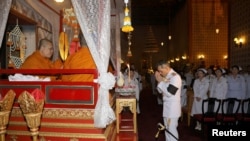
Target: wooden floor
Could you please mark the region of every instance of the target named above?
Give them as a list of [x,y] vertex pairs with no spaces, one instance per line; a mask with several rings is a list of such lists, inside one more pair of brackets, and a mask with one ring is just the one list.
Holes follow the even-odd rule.
[[131,132],[127,131],[122,131],[124,132],[119,132],[121,133],[117,134],[116,139],[116,141],[138,141],[138,134],[136,133]]

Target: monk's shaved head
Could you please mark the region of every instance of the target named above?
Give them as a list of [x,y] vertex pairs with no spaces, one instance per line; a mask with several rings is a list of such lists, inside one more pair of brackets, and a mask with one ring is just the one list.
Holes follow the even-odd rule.
[[41,39],[39,43],[38,49],[41,49],[42,46],[45,46],[49,44],[52,44],[52,41],[47,39]]
[[44,56],[43,57],[51,59],[51,58],[53,54],[54,50],[53,46],[52,41],[51,41],[47,39],[41,39],[39,43],[39,46],[38,46],[40,54],[42,55],[40,56]]

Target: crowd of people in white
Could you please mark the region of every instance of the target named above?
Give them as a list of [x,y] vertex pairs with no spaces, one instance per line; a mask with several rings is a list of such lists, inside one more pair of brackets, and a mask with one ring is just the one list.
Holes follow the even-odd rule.
[[[234,65],[230,69],[226,70],[222,68],[199,68],[194,71],[190,70],[179,74],[182,78],[181,101],[181,106],[184,107],[187,105],[187,90],[190,89],[192,90],[194,94],[191,112],[191,117],[195,114],[202,114],[202,100],[209,98],[216,98],[221,100],[228,98],[236,98],[242,100],[250,98],[250,65],[244,72],[240,66]],[[135,86],[135,91],[137,102],[137,113],[140,114],[139,102],[141,90],[143,89],[143,79],[141,75],[137,71],[133,65],[130,68],[129,75],[127,70],[123,73],[125,82],[124,85],[131,85]],[[155,79],[154,72],[151,72],[149,76],[150,76],[150,81],[152,89],[152,94],[157,95],[157,103],[161,106],[163,103],[161,96],[156,89],[157,83]],[[201,123],[197,122],[195,128],[197,130],[201,130]],[[223,112],[220,108],[219,113]]]
[[[234,65],[227,72],[225,69],[221,68],[217,68],[215,69],[211,68],[207,69],[203,68],[197,70],[196,75],[195,80],[192,87],[194,94],[194,99],[192,108],[191,115],[198,114],[202,113],[202,101],[203,99],[212,98],[216,98],[222,100],[226,99],[227,98],[235,98],[241,100],[241,101],[245,99],[250,98],[250,70],[244,72],[240,66]],[[201,123],[197,122],[195,128],[197,130],[201,130]],[[220,108],[219,112],[220,114],[222,110]],[[241,111],[242,110],[237,111],[240,113]]]
[[[199,68],[194,71],[190,70],[180,74],[182,78],[181,104],[183,108],[187,103],[187,88],[192,89],[194,94],[194,98],[192,107],[191,112],[191,117],[195,114],[202,114],[202,100],[209,98],[216,98],[222,100],[228,98],[236,98],[242,100],[250,98],[250,66],[245,69],[247,70],[242,70],[241,66],[234,65],[228,70],[221,68]],[[157,95],[157,91],[155,89],[156,84],[155,83],[154,75],[151,75],[152,93]],[[197,130],[201,130],[201,123],[197,122],[195,128]],[[162,104],[161,97],[157,97],[158,104]],[[221,113],[221,108],[218,112]],[[241,110],[237,111],[241,113]]]

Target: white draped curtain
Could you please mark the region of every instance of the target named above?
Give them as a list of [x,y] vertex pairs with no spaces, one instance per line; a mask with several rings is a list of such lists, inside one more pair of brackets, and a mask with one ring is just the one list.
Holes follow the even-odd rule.
[[115,78],[112,74],[108,72],[108,66],[110,57],[111,39],[110,40],[111,32],[111,26],[110,21],[111,17],[110,12],[111,14],[111,7],[110,0],[71,0],[74,10],[82,31],[85,39],[90,50],[92,56],[96,64],[99,73],[98,82],[100,86],[98,92],[98,98],[94,113],[94,126],[98,128],[104,128],[115,120],[115,116],[114,112],[109,103],[109,89],[113,89],[115,82]]
[[1,18],[0,23],[0,49],[1,47],[1,46],[3,38],[5,31],[7,21],[9,13],[10,8],[11,6],[12,0],[2,0],[0,3],[0,14],[1,12],[0,16],[0,20]]

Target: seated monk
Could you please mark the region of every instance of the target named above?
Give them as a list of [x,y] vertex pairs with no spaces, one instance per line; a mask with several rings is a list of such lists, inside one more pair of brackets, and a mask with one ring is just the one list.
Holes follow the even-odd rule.
[[[95,69],[97,68],[95,63],[90,52],[88,47],[84,46],[83,46],[75,53],[69,56],[64,63],[64,69]],[[70,75],[62,75],[62,81],[86,81],[93,82],[93,80],[94,76],[91,74],[74,74]]]
[[[51,59],[53,54],[54,50],[53,46],[52,41],[51,41],[47,39],[41,39],[39,43],[38,50],[36,51],[25,59],[24,63],[21,65],[20,69],[58,69],[62,68],[63,64],[62,63],[59,59],[53,62]],[[56,78],[56,76],[51,76],[51,80],[55,80]],[[42,76],[40,77],[44,77],[46,76]]]

